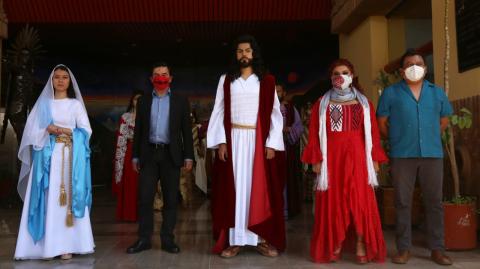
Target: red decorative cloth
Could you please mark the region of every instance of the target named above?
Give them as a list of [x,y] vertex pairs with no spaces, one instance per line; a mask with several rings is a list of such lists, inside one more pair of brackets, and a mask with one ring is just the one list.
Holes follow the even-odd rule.
[[137,221],[137,204],[138,174],[133,169],[131,162],[132,160],[133,134],[135,122],[131,113],[124,113],[120,120],[120,126],[117,133],[116,144],[116,148],[114,160],[114,170],[112,182],[112,189],[117,198],[116,219],[120,221]]

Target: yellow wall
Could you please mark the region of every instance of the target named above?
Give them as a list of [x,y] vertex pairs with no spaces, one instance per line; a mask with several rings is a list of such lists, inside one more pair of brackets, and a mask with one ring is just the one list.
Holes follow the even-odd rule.
[[[454,0],[450,0],[449,13],[450,57],[450,62],[448,67],[449,71],[450,90],[449,95],[449,100],[456,100],[478,95],[480,95],[480,68],[472,69],[462,73],[458,73],[458,63],[456,38],[455,15],[455,9]],[[432,20],[433,46],[435,81],[436,85],[444,85],[444,69],[445,35],[444,21],[445,5],[444,1],[432,1]]]
[[382,16],[372,16],[363,21],[357,28],[348,34],[341,34],[339,37],[339,43],[340,47],[339,51],[340,57],[349,59],[355,67],[360,83],[365,90],[366,95],[375,103],[378,101],[378,86],[374,84],[374,80],[378,77],[379,72],[388,61],[388,27],[386,18]]
[[405,34],[406,36],[405,27],[405,19],[402,17],[392,17],[388,19],[388,58],[389,62],[401,57],[406,49],[406,41]]

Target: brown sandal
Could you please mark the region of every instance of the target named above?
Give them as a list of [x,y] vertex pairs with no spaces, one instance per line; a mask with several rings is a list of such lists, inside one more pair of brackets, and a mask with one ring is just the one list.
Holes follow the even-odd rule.
[[68,260],[72,259],[72,254],[68,253],[69,254],[63,254],[60,256],[61,260]]
[[221,252],[220,256],[224,258],[231,258],[237,256],[241,249],[241,247],[239,246],[230,246]]
[[263,243],[259,243],[256,247],[256,250],[262,255],[268,257],[276,257],[279,255],[277,249],[268,243],[264,242]]

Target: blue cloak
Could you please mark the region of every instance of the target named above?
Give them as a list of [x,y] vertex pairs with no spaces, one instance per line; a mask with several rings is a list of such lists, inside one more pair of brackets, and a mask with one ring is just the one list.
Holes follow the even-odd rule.
[[[55,135],[50,135],[50,139],[41,150],[33,150],[32,157],[32,179],[28,215],[28,229],[35,243],[39,241],[43,238],[45,231],[45,221],[46,199],[45,195],[49,185],[51,158],[55,142]],[[75,218],[82,218],[85,213],[85,208],[88,206],[90,212],[92,201],[90,158],[89,135],[84,129],[79,128],[75,128],[72,134],[73,142],[72,151],[73,149],[72,184],[72,212]]]

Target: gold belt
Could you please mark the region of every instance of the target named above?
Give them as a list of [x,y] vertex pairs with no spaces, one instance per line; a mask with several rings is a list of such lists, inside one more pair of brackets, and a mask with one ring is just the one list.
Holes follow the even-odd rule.
[[67,145],[68,143],[71,147],[72,137],[70,136],[62,135],[55,137],[55,142],[58,143],[65,143]]
[[[62,150],[62,166],[61,170],[62,176],[61,174],[60,196],[59,198],[60,206],[67,206],[67,212],[66,223],[67,227],[73,227],[72,200],[72,162],[73,158],[72,151],[72,137],[70,136],[60,135],[55,138],[55,143],[64,143]],[[65,174],[64,170],[65,166],[65,150],[67,147],[69,150],[69,154],[68,158],[69,168],[68,178],[69,182],[68,205],[67,204],[67,194],[65,188]]]
[[246,125],[239,124],[233,123],[232,123],[232,128],[237,129],[256,129],[256,126]]

